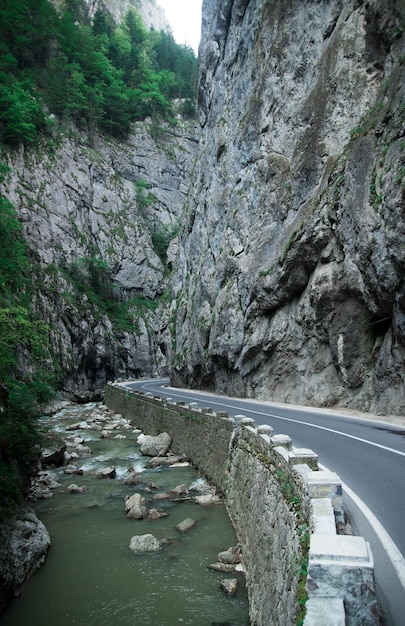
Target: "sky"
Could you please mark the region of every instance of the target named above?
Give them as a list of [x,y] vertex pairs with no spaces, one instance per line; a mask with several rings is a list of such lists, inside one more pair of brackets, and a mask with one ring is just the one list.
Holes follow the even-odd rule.
[[180,44],[186,44],[192,47],[197,55],[200,38],[201,24],[201,10],[202,0],[157,0],[157,2],[164,10],[172,29],[175,40]]

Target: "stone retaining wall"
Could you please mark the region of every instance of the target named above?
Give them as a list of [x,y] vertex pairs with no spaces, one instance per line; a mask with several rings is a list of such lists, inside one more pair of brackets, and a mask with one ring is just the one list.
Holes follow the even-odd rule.
[[222,491],[242,549],[249,599],[251,624],[255,626],[293,625],[297,623],[297,608],[304,597],[304,586],[308,595],[304,626],[354,626],[360,624],[374,626],[379,623],[376,606],[373,561],[369,546],[363,538],[337,534],[336,521],[344,521],[341,481],[336,474],[318,470],[317,455],[311,450],[294,448],[288,435],[273,434],[271,426],[256,426],[254,420],[238,416],[232,419],[225,413],[214,414],[208,409],[169,401],[110,384],[105,389],[105,402],[109,408],[120,413],[147,434],[169,433],[172,438],[172,452],[186,456],[205,477]]
[[191,407],[138,393],[122,387],[109,384],[105,390],[105,404],[111,409],[129,419],[146,434],[155,435],[164,432],[169,433],[172,438],[171,451],[177,455],[183,455],[192,462],[194,466],[225,494],[227,478],[227,467],[229,460],[229,446],[233,431],[233,420],[213,414],[210,409],[195,410]]

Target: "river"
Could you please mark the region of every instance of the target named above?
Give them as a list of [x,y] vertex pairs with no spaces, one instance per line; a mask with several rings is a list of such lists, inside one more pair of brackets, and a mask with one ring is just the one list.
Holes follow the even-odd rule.
[[[147,459],[140,452],[136,433],[126,429],[113,431],[110,439],[101,438],[98,430],[77,430],[74,435],[84,437],[84,445],[90,447],[92,455],[76,461],[84,471],[84,476],[66,475],[63,467],[53,471],[60,486],[52,489],[53,497],[35,501],[35,510],[51,535],[52,544],[45,565],[23,586],[20,597],[14,600],[0,618],[1,626],[125,626],[209,626],[217,623],[232,626],[249,626],[247,593],[242,572],[226,574],[209,569],[207,565],[217,562],[217,553],[237,544],[236,535],[223,504],[204,506],[196,503],[192,495],[203,481],[192,466],[146,468]],[[125,516],[124,497],[139,491],[148,501],[153,493],[166,491],[185,483],[189,488],[190,499],[178,503],[167,499],[148,505],[164,510],[169,516],[154,520],[132,520]],[[41,426],[64,435],[68,426],[85,419],[97,409],[97,404],[69,406],[51,417],[41,418]],[[155,554],[138,555],[128,550],[131,536],[148,533],[168,541],[162,551]],[[142,474],[142,484],[130,487],[122,483],[130,466]],[[238,579],[238,591],[231,598],[219,586],[222,579],[231,577]],[[116,479],[102,479],[92,474],[113,465],[117,473]],[[197,523],[189,532],[181,533],[175,526],[186,518],[192,518]],[[66,488],[73,483],[87,490],[82,493],[70,493]]]

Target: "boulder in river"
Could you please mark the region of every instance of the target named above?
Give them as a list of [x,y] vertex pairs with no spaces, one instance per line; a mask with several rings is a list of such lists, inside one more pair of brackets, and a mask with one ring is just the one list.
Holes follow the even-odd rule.
[[163,500],[172,498],[172,494],[171,494],[167,492],[164,492],[160,493],[153,495],[152,500],[155,501]]
[[206,495],[196,496],[195,498],[195,502],[201,505],[219,504],[221,502],[221,498],[217,495],[213,494],[204,494]]
[[191,518],[187,518],[181,522],[177,525],[176,524],[176,529],[183,533],[188,531],[192,529],[195,525],[196,521]]
[[227,550],[219,553],[218,553],[217,557],[219,562],[227,564],[235,565],[240,562],[240,555],[237,548],[232,547]]
[[235,565],[227,564],[219,562],[217,562],[207,566],[208,568],[209,569],[220,572],[231,573],[237,571]]
[[140,494],[137,493],[132,496],[125,498],[125,509],[127,517],[131,519],[145,519],[148,515],[148,513],[146,505],[145,500]]
[[101,478],[108,479],[115,479],[116,477],[116,468],[112,466],[104,469],[96,473],[97,476]]
[[76,447],[77,452],[80,458],[81,457],[87,457],[92,456],[92,452],[90,447],[82,445],[83,444],[78,444]]
[[238,587],[238,583],[237,579],[224,579],[220,584],[220,588],[226,593],[230,596],[233,596],[236,592]]
[[181,484],[169,490],[169,493],[176,496],[187,494],[188,494],[188,488],[186,484]]
[[168,451],[171,444],[171,438],[169,434],[164,432],[156,436],[146,435],[140,435],[137,440],[140,445],[140,450],[142,454],[146,456],[157,457],[166,455]]
[[155,468],[161,466],[170,466],[178,464],[183,461],[184,457],[176,456],[172,455],[153,457],[147,462],[146,467],[151,468]]
[[83,421],[72,424],[66,427],[67,432],[68,431],[81,430],[87,430],[91,428],[91,427],[87,421],[83,420]]
[[77,484],[72,484],[67,487],[67,491],[70,493],[75,494],[83,493],[87,491],[86,487],[82,486],[78,486]]
[[134,471],[130,471],[126,477],[122,480],[122,484],[131,486],[132,485],[136,485],[141,483],[145,481],[143,480],[141,472],[140,474]]
[[155,537],[151,534],[147,534],[143,535],[136,535],[131,538],[130,543],[130,550],[134,552],[139,554],[144,553],[148,553],[159,552],[162,548],[162,542]]
[[64,461],[64,456],[66,449],[66,443],[57,435],[52,433],[48,433],[43,436],[42,449],[41,461],[43,466],[59,466],[63,465]]
[[64,474],[68,474],[67,475],[71,474],[83,476],[84,475],[84,471],[83,469],[76,466],[77,465],[68,464],[64,469]]
[[0,611],[4,608],[12,596],[21,586],[44,562],[51,543],[50,536],[44,525],[30,509],[21,509],[18,514],[5,520],[0,528]]
[[160,519],[166,517],[168,517],[168,513],[162,510],[152,508],[148,510],[148,514],[147,517],[149,520],[153,520]]

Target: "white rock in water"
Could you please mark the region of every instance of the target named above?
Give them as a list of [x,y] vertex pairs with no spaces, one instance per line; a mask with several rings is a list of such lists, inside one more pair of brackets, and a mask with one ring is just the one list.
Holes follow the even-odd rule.
[[130,550],[136,553],[140,553],[157,552],[162,549],[162,543],[155,537],[151,534],[147,534],[143,535],[137,535],[132,537],[130,541]]
[[206,495],[196,496],[195,498],[195,502],[201,505],[217,504],[221,502],[220,497],[216,495],[208,494],[204,494]]
[[88,490],[83,486],[78,486],[77,484],[72,484],[67,487],[67,491],[70,493],[83,493]]
[[[156,436],[143,435],[143,440],[140,446],[140,450],[143,455],[155,457],[156,456],[164,456],[169,449],[171,442],[171,438],[169,434],[164,432]],[[142,435],[138,438],[138,442],[142,436]]]
[[125,511],[127,512],[131,510],[134,506],[145,506],[145,500],[139,493],[135,493],[135,494],[131,496],[127,496],[125,499]]
[[226,592],[229,596],[233,596],[236,592],[238,587],[238,583],[237,579],[226,579],[222,581],[221,580],[220,587],[221,589]]
[[177,525],[176,524],[176,529],[183,533],[188,531],[195,526],[196,522],[191,518],[187,518],[181,522]]

